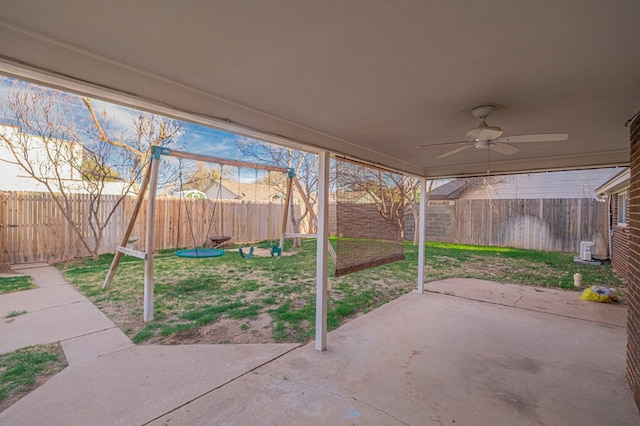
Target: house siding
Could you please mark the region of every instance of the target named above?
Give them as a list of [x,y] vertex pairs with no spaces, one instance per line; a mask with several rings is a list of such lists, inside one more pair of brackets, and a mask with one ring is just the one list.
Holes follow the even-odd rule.
[[503,176],[484,177],[479,179],[460,194],[460,199],[549,199],[572,198],[594,198],[597,187],[620,172],[619,168],[579,170],[557,172],[522,174]]
[[630,186],[628,204],[630,213],[628,218],[629,246],[628,252],[629,262],[629,279],[627,333],[627,378],[630,388],[638,409],[640,409],[640,118],[636,118],[631,124],[630,135]]

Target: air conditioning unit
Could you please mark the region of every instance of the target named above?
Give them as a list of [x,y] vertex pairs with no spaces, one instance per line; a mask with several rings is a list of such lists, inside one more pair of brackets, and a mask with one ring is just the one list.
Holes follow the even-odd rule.
[[595,249],[594,243],[590,241],[582,241],[580,244],[580,260],[585,261],[592,261]]

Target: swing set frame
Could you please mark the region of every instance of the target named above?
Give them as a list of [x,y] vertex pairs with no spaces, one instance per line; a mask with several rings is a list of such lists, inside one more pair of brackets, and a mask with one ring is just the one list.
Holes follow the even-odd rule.
[[[285,236],[301,236],[301,234],[285,234],[292,189],[294,182],[300,191],[301,186],[296,177],[294,169],[210,156],[170,149],[165,147],[153,146],[151,150],[151,160],[143,179],[133,212],[120,244],[115,248],[116,252],[102,287],[106,290],[111,284],[123,255],[130,255],[144,260],[144,294],[143,301],[144,307],[143,316],[145,322],[152,321],[154,316],[154,254],[155,232],[154,228],[159,167],[161,157],[165,156],[233,166],[285,173],[288,177],[285,202],[285,208],[281,225],[280,239],[278,249],[282,252]],[[140,251],[126,247],[129,240],[145,197],[147,193],[147,213],[145,231],[145,251]],[[300,192],[305,203],[309,208],[309,203],[304,193]]]

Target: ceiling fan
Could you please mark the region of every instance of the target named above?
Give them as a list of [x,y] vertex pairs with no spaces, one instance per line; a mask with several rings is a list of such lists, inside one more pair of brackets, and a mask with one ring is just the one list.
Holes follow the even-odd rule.
[[506,155],[511,155],[520,151],[520,149],[510,144],[515,143],[547,142],[568,140],[568,134],[564,133],[544,134],[535,134],[508,136],[502,136],[503,132],[501,128],[496,126],[489,126],[486,122],[486,118],[496,109],[495,105],[483,105],[475,108],[470,112],[481,122],[477,127],[466,132],[465,137],[465,141],[418,145],[417,148],[422,148],[445,145],[463,145],[460,147],[456,148],[437,157],[442,158],[455,154],[472,147],[479,149],[488,149]]

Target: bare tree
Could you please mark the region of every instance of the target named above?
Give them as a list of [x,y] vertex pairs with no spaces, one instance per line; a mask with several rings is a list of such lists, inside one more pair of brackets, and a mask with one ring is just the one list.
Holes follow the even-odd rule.
[[220,173],[220,169],[216,169],[202,162],[197,162],[194,168],[189,168],[186,172],[182,172],[180,179],[181,183],[181,190],[194,190],[204,191],[215,182],[220,180],[221,175]]
[[[309,218],[309,232],[315,232],[316,227],[315,214],[312,210],[317,202],[318,168],[318,156],[290,148],[274,145],[248,138],[240,138],[239,145],[242,152],[245,156],[255,159],[259,163],[275,165],[281,167],[293,169],[300,185],[298,189],[307,200],[309,205],[303,202],[299,203],[301,215],[296,216],[294,205],[296,201],[292,196],[289,207],[290,211],[289,216],[295,233],[300,233],[300,227],[305,219]],[[279,193],[284,195],[286,191],[286,180],[284,176],[271,173],[268,175],[269,183]],[[300,247],[300,238],[295,238],[294,247]]]
[[[91,99],[83,96],[82,101],[89,114],[91,125],[91,134],[101,142],[109,147],[116,148],[109,151],[109,160],[114,163],[114,169],[125,179],[136,182],[144,175],[150,163],[151,147],[156,146],[164,147],[174,144],[176,139],[183,131],[183,123],[173,119],[143,112],[130,116],[130,123],[124,130],[120,129],[112,130],[109,125],[111,119],[106,107],[98,115]],[[179,163],[175,162],[172,166],[164,164],[162,170],[162,174],[158,184],[160,188],[175,184],[181,171]]]
[[[80,103],[77,97],[50,89],[15,82],[13,88],[8,91],[0,112],[8,124],[0,127],[0,148],[9,154],[3,161],[18,166],[27,176],[40,184],[48,192],[85,249],[94,258],[98,257],[106,226],[129,192],[133,189],[149,162],[151,144],[168,145],[181,129],[180,123],[148,114],[141,114],[128,132],[123,131],[119,138],[109,136],[107,129],[109,120],[106,109],[99,119],[90,100],[84,97]],[[87,193],[89,198],[81,218],[86,224],[86,231],[79,221],[80,215],[73,201],[72,193]],[[120,190],[118,194],[110,196],[110,203],[106,203],[106,187],[116,181]],[[90,116],[87,127],[79,130],[76,126],[82,111],[88,111]]]
[[[340,161],[340,165],[336,169],[335,181],[340,188],[337,193],[337,198],[360,198],[365,197],[376,205],[377,212],[387,221],[397,228],[404,240],[404,222],[409,213],[412,212],[417,229],[418,211],[417,204],[419,183],[418,179],[391,172],[346,161]],[[417,231],[414,234],[414,244],[417,244]]]

